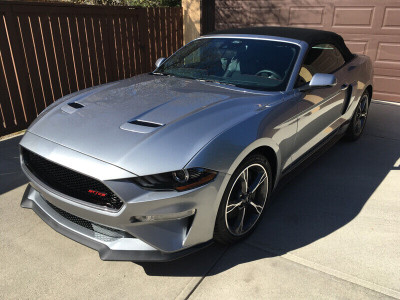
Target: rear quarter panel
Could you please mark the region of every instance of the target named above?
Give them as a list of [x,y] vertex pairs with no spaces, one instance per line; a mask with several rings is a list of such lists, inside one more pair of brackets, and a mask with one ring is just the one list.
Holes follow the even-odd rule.
[[351,99],[348,110],[345,114],[346,119],[350,119],[352,116],[356,107],[361,96],[368,86],[372,86],[373,70],[372,63],[369,57],[364,55],[356,55],[356,57],[347,65],[343,68],[347,68],[348,74],[348,83],[353,83],[353,91]]

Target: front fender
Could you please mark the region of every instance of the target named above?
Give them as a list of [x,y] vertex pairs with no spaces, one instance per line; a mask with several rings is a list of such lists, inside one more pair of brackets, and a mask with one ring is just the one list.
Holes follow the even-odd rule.
[[232,174],[243,160],[247,156],[254,150],[260,147],[266,146],[271,148],[275,152],[277,159],[277,170],[281,170],[281,153],[278,144],[271,137],[259,137],[260,130],[258,130],[260,122],[264,117],[262,113],[236,125],[217,136],[201,149],[186,166],[186,168],[197,167],[202,167],[215,170],[226,175],[220,187],[217,199],[221,199]]
[[189,162],[185,167],[202,167],[211,169],[231,175],[247,155],[259,147],[268,147],[272,149],[276,156],[276,165],[275,184],[279,179],[281,170],[288,166],[293,152],[294,142],[297,130],[297,103],[296,99],[291,99],[281,101],[272,106],[261,108],[258,114],[251,116],[239,123],[222,132],[205,145]]
[[187,164],[185,168],[197,167],[201,166],[202,167],[211,169],[231,175],[247,155],[259,147],[266,146],[273,149],[277,157],[278,164],[277,169],[280,170],[281,162],[281,158],[279,146],[273,139],[268,137],[260,138],[248,133],[255,130],[248,129],[244,126],[238,126],[239,128],[229,130],[216,137],[197,153],[191,161]]

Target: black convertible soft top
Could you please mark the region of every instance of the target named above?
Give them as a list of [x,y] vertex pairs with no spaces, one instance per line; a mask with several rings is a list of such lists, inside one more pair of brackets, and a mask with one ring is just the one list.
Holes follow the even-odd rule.
[[268,26],[264,27],[235,28],[211,32],[210,34],[238,34],[261,35],[283,37],[307,42],[311,46],[318,44],[322,44],[327,43],[335,45],[343,55],[346,62],[351,60],[354,56],[347,47],[344,42],[343,38],[339,35],[333,32],[313,29],[304,28],[288,27],[275,27]]

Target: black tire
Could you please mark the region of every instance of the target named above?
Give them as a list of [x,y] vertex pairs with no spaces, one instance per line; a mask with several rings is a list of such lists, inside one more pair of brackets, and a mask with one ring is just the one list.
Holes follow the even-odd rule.
[[[256,227],[260,220],[264,212],[270,203],[270,197],[272,189],[273,176],[270,164],[264,156],[259,154],[255,154],[247,157],[238,167],[233,174],[227,186],[220,204],[216,220],[214,231],[214,240],[223,244],[232,244],[250,235]],[[231,228],[232,223],[237,223],[235,218],[241,219],[242,228],[243,232],[239,232],[240,224],[236,231]],[[262,179],[264,172],[268,175],[263,182]],[[245,184],[247,184],[247,193],[243,193]],[[247,169],[247,180],[245,180],[245,173]],[[265,199],[261,209],[261,205],[265,195]],[[247,225],[243,225],[245,221],[249,221]],[[249,227],[253,221],[256,223]],[[234,204],[231,204],[234,199],[236,199]],[[255,192],[249,193],[255,188]],[[244,217],[239,216],[242,212]],[[227,207],[229,201],[230,208]],[[242,204],[238,205],[241,200]],[[258,181],[259,185],[256,184]]]
[[355,141],[359,139],[363,132],[367,121],[369,106],[371,96],[367,90],[365,90],[361,97],[351,120],[345,136],[346,140],[351,141]]

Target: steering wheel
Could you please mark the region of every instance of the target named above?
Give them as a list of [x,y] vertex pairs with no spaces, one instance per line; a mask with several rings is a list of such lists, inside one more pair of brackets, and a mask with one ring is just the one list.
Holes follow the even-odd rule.
[[282,78],[279,74],[274,71],[266,69],[258,71],[255,75],[257,76],[261,76],[266,77],[271,79],[282,80]]

